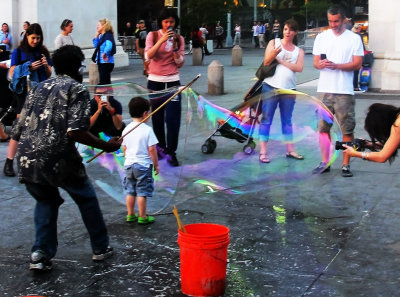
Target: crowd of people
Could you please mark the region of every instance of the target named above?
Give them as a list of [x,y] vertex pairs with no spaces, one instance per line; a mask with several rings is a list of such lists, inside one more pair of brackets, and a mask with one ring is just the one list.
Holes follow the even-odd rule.
[[[16,119],[13,126],[3,173],[7,176],[15,176],[13,160],[17,157],[19,180],[36,201],[34,217],[35,229],[35,241],[31,250],[30,269],[35,270],[51,269],[51,260],[57,252],[57,219],[59,207],[64,202],[59,193],[59,188],[66,190],[78,206],[89,234],[93,253],[92,260],[99,261],[109,258],[113,252],[96,195],[83,166],[81,157],[75,146],[77,142],[110,152],[118,150],[122,146],[125,158],[123,188],[126,194],[127,210],[126,222],[130,223],[149,224],[156,220],[146,213],[146,202],[154,190],[153,172],[160,173],[159,160],[165,157],[170,166],[180,166],[176,152],[178,148],[182,106],[180,95],[165,105],[167,98],[154,96],[149,101],[139,97],[131,98],[128,108],[133,121],[126,125],[122,119],[122,104],[107,91],[110,84],[116,50],[113,27],[108,19],[99,19],[93,39],[94,52],[92,58],[98,67],[100,79],[93,99],[82,83],[84,54],[72,39],[73,21],[65,18],[60,25],[61,32],[54,41],[55,49],[52,57],[44,44],[42,27],[37,23],[31,24],[25,22],[19,45],[14,46],[7,24],[3,24],[0,40],[8,52],[14,47],[11,55],[10,70],[15,98]],[[349,142],[354,139],[355,118],[353,78],[354,72],[360,69],[364,52],[362,41],[359,36],[345,28],[345,13],[339,6],[332,5],[327,12],[330,29],[318,35],[313,48],[313,65],[320,73],[317,92],[320,99],[336,117],[343,132],[343,142]],[[147,76],[147,88],[153,92],[181,86],[179,69],[185,64],[184,39],[176,30],[179,25],[179,18],[173,10],[163,10],[152,32],[148,32],[144,21],[139,21],[135,32],[128,22],[125,34],[134,34],[137,39],[137,50],[143,61],[144,72]],[[296,73],[302,72],[304,65],[304,51],[297,46],[298,23],[293,19],[284,21],[282,31],[277,19],[271,27],[268,23],[255,22],[253,28],[254,43],[261,48],[265,48],[264,65],[270,65],[274,60],[278,63],[273,75],[262,80],[262,95],[267,96],[274,88],[296,89]],[[370,107],[364,126],[371,138],[370,148],[375,152],[368,153],[355,151],[351,146],[345,146],[342,168],[342,177],[351,177],[350,158],[355,157],[378,162],[394,159],[400,142],[400,127],[399,108],[383,104],[375,104]],[[295,150],[293,143],[292,115],[295,103],[295,97],[288,95],[263,101],[259,132],[260,150],[259,163],[269,163],[267,145],[274,114],[278,106],[281,113],[281,123],[286,145],[286,157],[301,161],[305,158]],[[329,172],[330,148],[330,125],[321,119],[318,127],[322,161],[311,173],[318,174]],[[193,46],[203,46],[208,32],[204,25],[193,29],[191,35]],[[223,27],[217,22],[216,33],[218,40],[217,47],[222,46]],[[240,43],[240,24],[235,25],[235,42]],[[160,109],[151,117],[152,126],[146,124],[150,111]],[[0,141],[8,141],[9,136],[0,130]],[[107,142],[98,137],[101,132],[111,137]],[[27,72],[30,76],[30,81],[23,80]],[[52,75],[53,66],[56,74]]]
[[255,20],[251,30],[253,34],[253,43],[256,49],[257,48],[265,48],[271,39],[282,37],[282,34],[280,25],[279,21],[275,18],[273,25],[272,23],[272,27],[268,21],[263,22],[261,21],[256,22]]

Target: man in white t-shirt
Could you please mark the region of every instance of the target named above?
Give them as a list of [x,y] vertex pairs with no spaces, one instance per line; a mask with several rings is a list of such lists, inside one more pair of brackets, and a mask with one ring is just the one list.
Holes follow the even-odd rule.
[[202,25],[199,29],[202,33],[203,44],[204,52],[206,55],[210,55],[212,54],[208,51],[207,44],[207,34],[209,34],[208,30],[206,28],[206,24],[202,24]]
[[[345,28],[345,14],[343,9],[339,6],[333,5],[327,11],[328,20],[330,29],[319,34],[314,43],[313,53],[314,57],[313,63],[315,68],[320,70],[320,74],[317,91],[319,97],[322,101],[337,118],[343,134],[343,141],[348,142],[354,139],[353,133],[355,126],[355,105],[353,85],[353,71],[360,69],[362,64],[363,48],[361,40],[357,35]],[[328,163],[330,158],[330,131],[331,125],[320,119],[319,128],[319,139],[322,157],[322,161],[318,167],[313,170],[313,175],[330,171],[330,167]],[[343,159],[342,172],[342,177],[352,177],[349,164],[350,158],[344,155]]]

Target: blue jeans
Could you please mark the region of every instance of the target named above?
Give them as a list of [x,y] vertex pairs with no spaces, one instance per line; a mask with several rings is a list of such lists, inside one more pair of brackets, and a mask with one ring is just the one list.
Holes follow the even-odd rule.
[[259,133],[259,141],[268,141],[269,139],[270,129],[273,119],[276,108],[279,106],[281,118],[282,134],[283,134],[286,142],[291,142],[293,138],[292,117],[295,101],[295,95],[288,95],[270,96],[273,94],[271,92],[274,88],[263,82],[262,89],[262,117],[260,122]]
[[[61,197],[57,187],[32,183],[26,183],[27,190],[33,197],[36,201],[36,206],[34,212],[35,236],[35,242],[32,248],[32,252],[38,250],[42,250],[51,258],[55,256],[58,244],[57,237],[57,226],[58,210],[60,206],[64,201]],[[106,227],[103,218],[94,189],[88,179],[87,179],[80,184],[65,186],[62,188],[67,191],[78,206],[83,220],[89,234],[93,251],[105,249],[109,244],[109,240]]]

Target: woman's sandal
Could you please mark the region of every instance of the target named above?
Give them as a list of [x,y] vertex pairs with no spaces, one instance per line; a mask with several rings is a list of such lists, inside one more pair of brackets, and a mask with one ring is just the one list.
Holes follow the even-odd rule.
[[294,151],[293,151],[286,153],[286,157],[288,158],[292,158],[298,160],[303,160],[304,158],[303,156]]
[[267,156],[267,154],[261,154],[260,153],[259,158],[260,163],[270,163],[270,160]]

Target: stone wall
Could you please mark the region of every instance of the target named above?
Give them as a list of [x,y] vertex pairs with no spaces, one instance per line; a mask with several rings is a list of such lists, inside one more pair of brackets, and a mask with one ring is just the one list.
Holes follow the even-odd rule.
[[[108,18],[112,23],[115,33],[115,37],[118,45],[117,24],[117,1],[113,0],[88,0],[84,1],[76,0],[1,0],[2,4],[2,8],[0,11],[0,20],[9,24],[14,43],[13,48],[17,46],[19,39],[19,35],[22,30],[23,22],[28,21],[31,23],[39,22],[42,27],[44,35],[44,44],[48,47],[51,52],[54,48],[54,41],[57,35],[61,32],[60,27],[61,22],[65,19],[72,19],[74,26],[74,30],[71,35],[76,45],[80,46],[84,51],[87,60],[89,60],[94,50],[92,44],[92,40],[96,31],[96,27],[99,19]],[[129,62],[127,54],[123,52],[122,47],[118,46],[115,58],[115,67],[122,67],[128,66]]]

